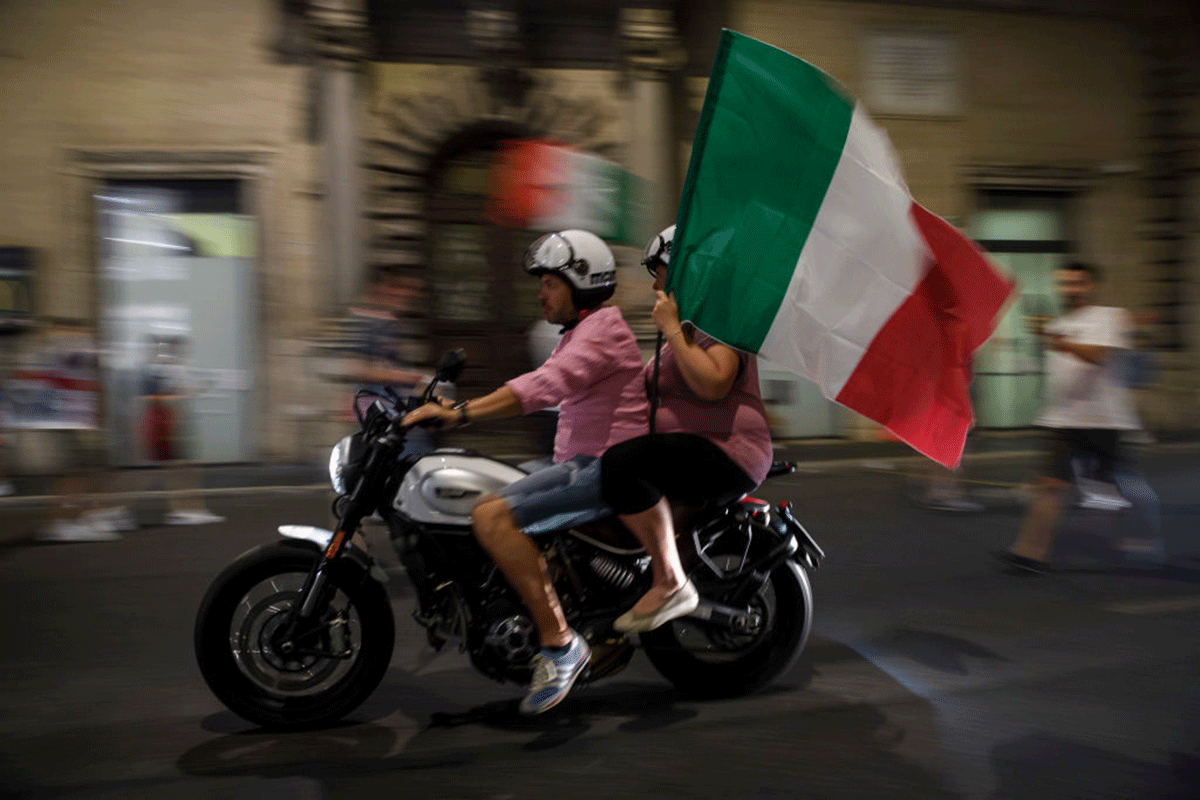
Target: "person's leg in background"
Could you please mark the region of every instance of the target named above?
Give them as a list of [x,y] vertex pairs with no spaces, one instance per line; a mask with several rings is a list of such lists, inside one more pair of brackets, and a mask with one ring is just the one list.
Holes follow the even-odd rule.
[[63,474],[58,483],[58,498],[47,526],[38,537],[41,542],[105,541],[121,538],[110,526],[97,522],[93,514],[95,503],[93,493],[98,485],[98,471],[102,466],[102,451],[97,448],[98,431],[86,430],[66,430],[57,437],[60,448],[59,455]]
[[1043,572],[1047,569],[1067,491],[1073,479],[1072,460],[1078,452],[1074,432],[1056,429],[1048,432],[1050,439],[1050,448],[1042,472],[1035,481],[1032,495],[1018,536],[1008,550],[995,552],[995,556],[1009,567],[1026,572]]
[[1013,555],[1030,562],[1037,562],[1029,566],[1044,566],[1049,560],[1069,483],[1058,477],[1043,475],[1036,482],[1032,498],[1019,534],[1009,551]]
[[1135,531],[1124,532],[1117,547],[1129,560],[1154,564],[1161,564],[1166,561],[1167,553],[1162,533],[1160,500],[1156,492],[1148,483],[1127,452],[1128,444],[1117,441],[1111,477],[1121,495],[1131,506],[1125,518],[1132,521]]
[[137,526],[136,518],[126,502],[117,501],[111,496],[125,489],[124,476],[109,465],[105,434],[100,430],[80,431],[86,460],[91,466],[88,488],[93,499],[90,510],[85,515],[86,522],[93,528],[104,533],[112,533],[135,530]]
[[[910,495],[917,505],[931,510],[951,512],[979,512],[985,508],[982,504],[968,498],[963,483],[963,464],[952,470],[930,459],[925,461],[916,482],[917,486],[910,490]],[[964,445],[964,458],[973,438],[969,433]],[[972,382],[972,405],[977,406],[977,401],[974,392],[975,384]]]
[[962,484],[960,469],[951,470],[931,460],[924,465],[923,485],[917,504],[932,510],[958,512],[977,512],[983,510],[983,505],[966,497]]
[[0,497],[9,496],[15,494],[15,488],[10,478],[10,457],[11,447],[5,432],[0,429]]
[[152,441],[153,455],[162,468],[162,481],[167,494],[168,509],[164,522],[171,525],[211,524],[224,521],[224,517],[212,513],[207,507],[201,495],[198,468],[186,458],[187,442],[185,432],[186,421],[179,411],[180,401],[157,401],[158,405],[153,412],[159,416],[156,424]]

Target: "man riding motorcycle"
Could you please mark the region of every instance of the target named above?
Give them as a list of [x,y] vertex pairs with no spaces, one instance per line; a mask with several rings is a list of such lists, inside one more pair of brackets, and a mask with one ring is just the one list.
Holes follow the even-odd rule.
[[407,414],[404,425],[437,418],[446,426],[459,426],[475,420],[496,419],[558,406],[560,410],[552,464],[480,500],[472,512],[472,528],[481,546],[489,554],[529,610],[538,630],[541,644],[528,693],[519,706],[522,713],[540,714],[561,702],[588,662],[591,650],[584,638],[568,626],[540,551],[526,536],[593,520],[611,513],[600,496],[599,458],[609,446],[648,432],[648,406],[642,381],[642,357],[633,334],[618,308],[604,305],[616,288],[615,258],[601,238],[583,230],[565,230],[541,236],[527,251],[524,269],[542,281],[538,297],[547,321],[563,326],[563,337],[543,366],[515,378],[489,394],[452,404],[430,403]]

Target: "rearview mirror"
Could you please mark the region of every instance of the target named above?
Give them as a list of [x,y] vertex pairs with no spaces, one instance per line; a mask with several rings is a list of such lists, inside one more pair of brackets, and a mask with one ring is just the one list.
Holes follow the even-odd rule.
[[465,364],[466,354],[464,349],[460,348],[445,352],[437,368],[436,375],[438,382],[453,382],[457,380]]

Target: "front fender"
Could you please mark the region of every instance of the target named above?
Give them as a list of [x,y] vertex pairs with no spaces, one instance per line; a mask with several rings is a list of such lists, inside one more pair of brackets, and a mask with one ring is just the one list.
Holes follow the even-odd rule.
[[[334,534],[333,531],[305,525],[280,525],[277,531],[287,539],[287,543],[302,545],[310,545],[322,553],[326,550]],[[388,582],[388,575],[374,560],[369,553],[352,543],[342,549],[342,556],[348,558],[359,566],[380,584]]]

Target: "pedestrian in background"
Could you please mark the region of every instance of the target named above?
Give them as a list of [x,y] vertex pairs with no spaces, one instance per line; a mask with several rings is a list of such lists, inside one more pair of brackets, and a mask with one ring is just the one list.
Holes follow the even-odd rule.
[[55,542],[105,541],[120,538],[108,510],[99,508],[96,499],[106,461],[104,434],[99,425],[98,356],[94,333],[87,324],[61,323],[47,329],[31,363],[20,374],[21,382],[32,392],[22,405],[22,425],[45,430],[59,445],[56,449],[60,464],[60,477],[57,483],[57,499],[48,524],[38,536],[39,541]]
[[[962,480],[962,465],[954,469],[949,469],[930,459],[924,463],[915,492],[915,501],[917,505],[932,510],[948,512],[978,512],[983,510],[983,505],[967,497]],[[973,408],[978,406],[974,383],[973,379],[970,385],[970,397]]]
[[[411,398],[420,396],[432,375],[417,366],[429,359],[427,342],[418,323],[421,306],[427,299],[421,279],[381,270],[374,275],[363,294],[348,310],[351,333],[351,357],[347,359],[339,379],[349,384],[351,398],[361,388],[380,390],[389,386],[406,404]],[[406,452],[427,452],[437,448],[441,432],[419,428],[411,431],[406,440]],[[443,384],[439,387],[443,396],[450,397],[455,389],[452,385]],[[343,409],[349,409],[352,404],[344,402]]]
[[15,494],[15,488],[10,478],[11,470],[11,458],[12,446],[9,439],[11,423],[6,394],[4,385],[0,382],[0,497],[9,496]]
[[223,521],[224,517],[214,514],[207,508],[198,494],[199,482],[194,467],[188,460],[187,425],[187,400],[201,393],[203,388],[186,364],[188,341],[184,336],[150,337],[149,344],[150,356],[144,368],[142,386],[143,401],[142,438],[147,458],[160,468],[161,483],[167,491],[168,510],[164,522],[174,525],[209,524]]
[[[1074,462],[1077,458],[1094,459],[1097,479],[1115,483],[1123,470],[1122,433],[1140,429],[1129,390],[1121,373],[1123,360],[1117,356],[1131,347],[1131,318],[1124,309],[1093,304],[1100,280],[1099,270],[1091,264],[1075,261],[1058,270],[1057,283],[1065,313],[1052,321],[1033,320],[1034,332],[1044,340],[1046,349],[1046,401],[1035,423],[1047,430],[1050,447],[1019,535],[1009,549],[995,554],[1007,567],[1028,572],[1045,572],[1048,563],[1067,490],[1075,480]],[[1161,553],[1162,546],[1155,529],[1121,543],[1122,548],[1133,553],[1151,544]]]

